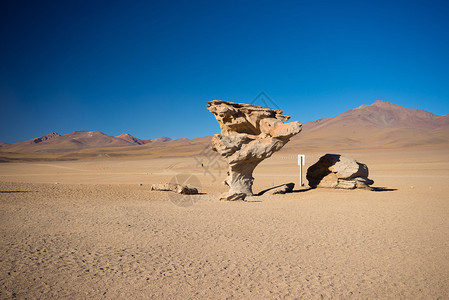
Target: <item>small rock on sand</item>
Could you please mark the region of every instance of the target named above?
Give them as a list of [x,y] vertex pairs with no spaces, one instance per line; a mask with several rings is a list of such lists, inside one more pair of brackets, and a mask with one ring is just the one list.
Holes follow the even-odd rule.
[[170,191],[175,192],[179,194],[185,194],[187,195],[198,194],[198,192],[197,188],[188,186],[187,185],[183,185],[171,183],[165,183],[163,184],[154,184],[151,186],[151,190],[154,191]]
[[265,192],[265,194],[272,195],[289,193],[292,192],[295,185],[294,183],[287,183],[269,190]]

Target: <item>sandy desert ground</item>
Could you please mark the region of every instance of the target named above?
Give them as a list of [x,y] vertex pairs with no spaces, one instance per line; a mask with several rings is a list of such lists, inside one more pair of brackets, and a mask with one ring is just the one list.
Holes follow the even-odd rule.
[[[309,189],[298,187],[299,175],[295,152],[286,148],[256,167],[254,191],[258,192],[282,183],[296,182],[295,193],[273,196],[265,195],[252,197],[246,202],[219,202],[216,196],[227,189],[221,183],[225,176],[225,163],[213,156],[180,157],[13,163],[0,164],[0,299],[75,298],[178,298],[292,298],[315,299],[332,298],[449,299],[449,148],[423,148],[417,149],[338,151],[368,165],[378,191]],[[184,196],[168,193],[150,191],[150,184],[169,181],[180,174],[188,174],[192,182],[199,181],[201,194],[197,196]],[[327,152],[306,153],[306,168]]]

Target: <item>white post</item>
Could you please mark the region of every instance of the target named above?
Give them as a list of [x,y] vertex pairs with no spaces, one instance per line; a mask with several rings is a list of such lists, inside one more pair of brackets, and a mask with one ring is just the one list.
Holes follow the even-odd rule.
[[305,155],[303,155],[299,154],[298,157],[298,164],[300,167],[300,187],[304,186],[303,185],[302,178],[302,166],[305,165]]

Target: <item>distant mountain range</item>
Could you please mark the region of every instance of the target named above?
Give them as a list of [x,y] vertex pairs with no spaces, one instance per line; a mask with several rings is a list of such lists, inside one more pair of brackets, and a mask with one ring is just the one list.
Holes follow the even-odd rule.
[[[141,145],[151,143],[167,142],[172,140],[174,140],[168,137],[160,137],[156,139],[152,139],[142,140],[131,135],[126,133],[122,133],[121,135],[115,137],[129,142],[132,144],[137,145]],[[178,140],[187,140],[186,138],[182,138]]]
[[[410,109],[391,103],[379,100],[370,105],[363,105],[345,112],[332,118],[321,119],[303,124],[303,129],[301,133],[292,138],[291,142],[287,144],[283,151],[295,151],[299,149],[312,150],[325,149],[329,152],[335,149],[376,148],[396,148],[418,146],[422,147],[436,145],[449,147],[449,115],[439,116],[420,109]],[[96,131],[76,131],[62,136],[56,133],[52,133],[23,142],[12,144],[0,143],[0,160],[9,161],[11,157],[23,158],[26,153],[40,154],[49,153],[61,153],[61,157],[76,157],[82,154],[88,157],[88,153],[96,153],[105,152],[126,155],[131,152],[135,155],[147,155],[156,153],[160,156],[175,155],[190,155],[204,150],[210,143],[210,137],[204,137],[191,140],[185,139],[179,139],[173,140],[167,137],[163,137],[152,140],[143,140],[125,133],[115,137]],[[70,154],[76,151],[77,155]]]
[[2,143],[0,145],[0,149],[14,152],[53,151],[57,152],[83,149],[87,148],[108,147],[130,146],[135,145],[142,145],[152,143],[164,143],[172,140],[171,138],[163,137],[151,140],[152,139],[145,140],[139,139],[129,134],[123,133],[121,135],[114,137],[98,131],[76,131],[65,135],[61,135],[55,132],[26,141],[12,144]]

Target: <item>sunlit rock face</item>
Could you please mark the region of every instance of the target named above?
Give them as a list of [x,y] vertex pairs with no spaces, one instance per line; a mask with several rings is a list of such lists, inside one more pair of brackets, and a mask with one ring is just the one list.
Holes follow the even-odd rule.
[[271,109],[249,104],[236,103],[218,100],[208,102],[207,107],[209,111],[213,113],[221,128],[221,134],[214,135],[212,139],[212,150],[217,152],[225,158],[228,164],[228,175],[224,183],[230,187],[228,192],[219,197],[224,200],[241,200],[248,196],[253,195],[252,188],[254,179],[252,176],[253,171],[260,162],[269,157],[275,152],[279,150],[289,141],[291,137],[301,132],[302,126],[300,122],[283,123],[291,117],[282,114],[282,110]]
[[355,188],[370,189],[370,186],[375,182],[368,178],[369,172],[368,167],[364,164],[357,161],[351,158],[345,157],[338,154],[326,154],[320,158],[318,162],[307,169],[307,177],[310,187],[315,188],[319,187],[330,188],[355,189]]

